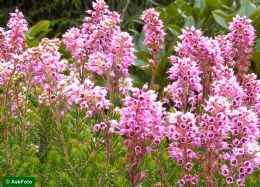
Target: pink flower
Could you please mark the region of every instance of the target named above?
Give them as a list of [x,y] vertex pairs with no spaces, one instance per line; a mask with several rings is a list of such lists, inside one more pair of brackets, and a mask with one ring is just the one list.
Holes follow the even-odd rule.
[[163,24],[161,20],[159,18],[159,13],[157,12],[152,8],[151,8],[144,11],[141,17],[141,20],[143,20],[145,24],[144,27],[145,35],[144,44],[148,46],[148,49],[151,54],[156,53],[162,46],[161,44],[164,40],[165,33],[163,29]]
[[224,163],[221,167],[221,174],[226,177],[228,176],[230,172],[228,166],[225,164]]
[[246,104],[246,106],[251,107],[251,105],[254,109],[254,111],[258,113],[259,116],[260,114],[260,80],[257,80],[257,76],[254,74],[247,74],[249,75],[244,75],[243,81],[242,83],[243,87],[245,90],[246,95],[244,99],[244,101]]
[[[193,168],[193,164],[192,162],[193,160],[198,158],[198,154],[192,149],[197,146],[196,138],[198,135],[198,127],[196,123],[195,116],[191,113],[175,112],[177,113],[170,113],[168,117],[168,121],[169,125],[166,132],[167,137],[171,140],[171,143],[169,147],[169,153],[170,157],[177,161],[177,164],[182,165],[186,171],[182,173],[182,175],[186,175],[192,180],[193,179],[194,184],[198,182],[198,178],[194,176],[192,179],[191,178],[190,172],[191,172]],[[181,179],[177,182],[178,184],[181,180]]]
[[104,109],[108,109],[111,104],[109,100],[107,98],[106,100],[107,91],[104,87],[96,86],[88,79],[87,78],[83,84],[81,84],[76,78],[72,83],[68,84],[63,91],[63,94],[65,94],[68,100],[68,103],[71,104],[75,103],[80,105],[82,109],[87,109],[86,115],[87,117],[91,117],[93,115],[93,111],[97,112],[102,110]]
[[156,101],[157,96],[154,92],[150,90],[146,91],[140,90],[136,88],[132,88],[132,97],[126,97],[124,101],[124,107],[120,110],[121,118],[119,124],[119,134],[127,137],[131,139],[144,139],[142,140],[150,139],[154,141],[154,144],[158,144],[164,136],[164,128],[165,130],[163,116],[164,110],[161,102]]
[[202,87],[201,83],[200,72],[198,68],[197,63],[188,58],[181,59],[177,57],[173,56],[170,59],[173,64],[173,65],[169,70],[169,78],[174,81],[173,83],[167,86],[164,90],[164,91],[168,93],[170,97],[173,101],[176,108],[181,109],[179,108],[186,110],[186,109],[189,103],[190,106],[194,106],[201,100],[202,94]]
[[[73,58],[75,62],[74,66],[76,70],[76,72],[80,74],[86,70],[93,72],[99,75],[105,75],[111,78],[108,79],[126,77],[128,76],[128,67],[133,64],[134,54],[134,50],[132,41],[132,37],[127,33],[121,31],[119,26],[120,20],[119,15],[115,12],[109,11],[107,6],[104,0],[98,0],[95,2],[93,2],[93,10],[88,10],[87,12],[89,16],[86,16],[82,25],[80,29],[75,28],[71,28],[68,32],[63,35],[63,41],[66,46],[68,51],[71,52]],[[109,80],[111,82],[113,81]]]
[[[17,9],[16,9],[14,13],[10,13],[11,18],[9,20],[7,24],[7,26],[9,30],[5,31],[1,28],[0,31],[1,38],[0,42],[1,46],[1,51],[5,51],[5,53],[9,53],[20,54],[25,50],[27,46],[26,45],[25,33],[28,29],[28,25],[22,13]],[[4,58],[7,62],[9,55],[4,55],[4,53],[0,52],[0,58]]]
[[18,72],[23,72],[23,74],[26,67],[26,66],[21,55],[23,51],[25,51],[27,48],[26,42],[25,33],[28,29],[28,26],[26,21],[23,15],[17,8],[14,13],[10,13],[10,18],[7,24],[7,28],[5,31],[4,29],[0,27],[0,81],[0,85],[4,85],[7,82],[11,75],[14,70]]
[[243,105],[243,101],[246,95],[243,88],[238,84],[237,78],[232,70],[231,69],[229,73],[227,72],[223,75],[216,75],[212,84],[212,94],[225,97],[231,103],[233,107],[237,107]]
[[251,24],[251,20],[247,19],[244,15],[244,17],[237,15],[230,24],[229,28],[230,32],[228,35],[228,39],[232,42],[233,46],[233,51],[235,59],[236,57],[235,63],[235,67],[239,69],[239,70],[243,72],[247,72],[249,68],[250,64],[250,61],[253,49],[254,42],[255,36],[255,31],[252,25]]
[[217,67],[222,64],[223,64],[223,58],[221,54],[220,46],[217,40],[214,40],[210,38],[202,36],[202,32],[199,30],[197,30],[193,27],[189,28],[186,28],[182,30],[182,35],[178,36],[181,41],[180,43],[179,41],[175,47],[176,52],[178,52],[179,57],[182,58],[189,58],[192,60],[190,61],[195,61],[198,65],[199,69],[203,75],[204,76],[210,75],[215,67]]

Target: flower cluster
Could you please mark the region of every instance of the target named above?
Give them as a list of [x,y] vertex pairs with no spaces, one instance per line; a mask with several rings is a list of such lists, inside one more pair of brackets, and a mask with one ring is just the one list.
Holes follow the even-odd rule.
[[224,64],[228,65],[232,67],[233,67],[235,63],[234,59],[234,55],[233,46],[232,42],[229,40],[227,35],[220,35],[216,37],[215,36],[215,41],[218,43],[220,50],[222,58],[223,58]]
[[222,76],[224,75],[215,78],[213,83],[212,84],[212,95],[216,95],[225,97],[233,106],[234,107],[240,106],[242,105],[244,101],[245,95],[244,89],[238,84],[237,79],[232,70],[230,72],[225,74],[225,76]]
[[180,59],[180,58],[173,56],[169,59],[173,64],[169,71],[169,78],[174,81],[173,83],[167,86],[164,90],[166,93],[167,91],[174,103],[174,106],[179,109],[183,109],[185,112],[188,104],[193,107],[194,107],[196,103],[201,100],[202,94],[202,87],[201,83],[200,72],[198,68],[197,63],[189,58]]
[[92,53],[96,51],[103,51],[110,47],[108,46],[115,31],[119,33],[120,29],[117,25],[120,21],[119,15],[115,12],[110,12],[107,5],[106,5],[104,0],[99,0],[93,3],[93,11],[88,9],[87,13],[91,16],[85,18],[82,27],[79,29],[75,28],[71,28],[68,32],[64,34],[63,39],[64,37],[63,41],[67,48],[71,53],[76,63],[82,63],[82,60],[86,60],[88,56]]
[[207,150],[214,152],[218,155],[220,150],[224,150],[227,148],[227,144],[226,140],[228,137],[228,133],[230,129],[229,124],[230,105],[226,98],[221,96],[213,96],[215,97],[210,97],[204,109],[205,112],[202,117],[202,121],[200,125],[200,132],[199,136],[202,146],[206,147]]
[[115,70],[111,72],[112,77],[115,73],[116,76],[123,77],[127,77],[128,75],[128,67],[130,67],[132,65],[134,57],[134,53],[135,51],[133,47],[132,39],[128,33],[124,32],[120,32],[116,34],[115,34],[111,42],[110,50],[113,55],[113,66],[112,70]]
[[[158,146],[163,138],[165,133],[164,118],[165,112],[160,101],[156,101],[158,95],[153,91],[148,89],[148,85],[145,84],[141,90],[137,88],[131,88],[132,96],[129,96],[124,99],[124,107],[120,109],[121,116],[120,119],[119,124],[113,124],[110,131],[116,131],[122,136],[126,136],[125,145],[127,150],[129,166],[128,164],[127,168],[128,172],[132,177],[131,182],[135,185],[142,181],[145,175],[144,171],[138,174],[137,173],[138,169],[144,156]],[[148,142],[152,141],[152,147],[148,147]]]
[[[191,137],[186,139],[185,148],[190,150],[192,146],[205,150],[205,154],[193,153],[201,164],[202,169],[209,174],[204,178],[208,185],[214,185],[213,177],[220,169],[228,185],[236,182],[239,186],[243,186],[247,175],[252,174],[259,164],[259,136],[259,114],[260,103],[259,82],[254,74],[243,75],[248,70],[254,41],[254,30],[249,20],[244,17],[236,16],[230,24],[230,33],[226,35],[220,35],[215,38],[204,37],[201,31],[197,30],[193,27],[185,29],[180,37],[181,40],[175,48],[179,55],[170,57],[170,60],[173,64],[169,71],[169,79],[174,81],[165,89],[166,93],[170,91],[170,97],[174,102],[174,106],[178,111],[174,114],[169,114],[169,120],[168,137],[173,141],[170,145],[170,156],[179,163],[183,164],[183,161],[178,161],[184,156],[183,147],[179,142],[184,135],[179,129],[183,127],[188,127],[186,121],[180,120],[183,115],[185,119],[189,118],[183,112],[191,111],[195,114],[188,114],[192,120],[194,118],[194,130]],[[203,111],[198,111],[192,108],[187,109],[187,103],[193,106],[191,102],[195,101],[194,96],[202,100],[198,103],[203,105]],[[191,177],[186,167],[186,169],[178,183],[179,187],[190,182]],[[185,155],[184,163],[188,162],[192,164],[191,160]],[[185,180],[184,175],[188,175],[189,180]]]
[[[197,74],[199,78],[196,80],[200,80],[202,87],[197,90],[199,94],[199,99],[205,102],[205,97],[211,93],[210,88],[214,78],[218,74],[217,72],[225,66],[224,62],[225,56],[222,56],[221,46],[224,45],[219,43],[220,39],[215,39],[203,36],[201,31],[194,28],[195,27],[191,27],[182,30],[182,35],[178,36],[180,40],[174,48],[177,53],[178,53],[177,57],[182,59],[187,58],[195,64],[196,64]],[[196,100],[192,99],[192,103]],[[178,67],[178,68],[180,72],[180,67]],[[197,84],[199,87],[199,82]],[[221,38],[220,36],[217,38]]]
[[230,126],[232,134],[230,141],[230,150],[226,152],[224,159],[228,160],[227,164],[222,164],[222,175],[226,177],[227,184],[230,184],[236,181],[239,186],[245,186],[245,180],[247,175],[251,175],[258,166],[259,162],[255,162],[256,154],[260,151],[260,147],[258,141],[257,141],[260,137],[259,121],[255,113],[245,107],[239,107],[238,109],[234,110],[230,116],[231,118],[231,122]]
[[221,55],[220,46],[216,40],[203,36],[201,31],[200,30],[196,30],[194,27],[190,27],[182,30],[182,35],[178,36],[182,41],[177,43],[176,47],[175,45],[175,50],[177,51],[180,58],[185,58],[183,57],[189,58],[193,61],[197,62],[199,67],[199,69],[204,77],[206,76],[210,76],[212,72],[214,67],[218,67],[221,64],[223,64],[223,59]]
[[257,81],[257,76],[254,74],[249,74],[244,76],[243,83],[242,83],[245,90],[246,97],[245,98],[245,102],[248,107],[253,106],[255,112],[257,112],[260,117],[260,82],[258,79]]
[[151,8],[144,11],[141,17],[145,24],[143,28],[145,32],[145,35],[144,44],[148,46],[148,49],[151,54],[153,54],[157,53],[160,48],[162,48],[162,46],[161,44],[164,40],[165,33],[163,30],[163,24],[161,20],[159,18],[159,13],[157,12],[152,8]]
[[242,17],[237,15],[230,24],[229,28],[230,32],[228,35],[228,39],[232,42],[233,46],[232,51],[234,53],[234,57],[236,58],[235,62],[235,66],[239,71],[246,72],[249,70],[250,65],[250,61],[253,49],[255,35],[253,26],[249,23],[252,21],[246,18],[247,17]]
[[38,47],[31,48],[26,51],[23,53],[23,57],[24,61],[28,64],[27,69],[28,72],[33,74],[33,80],[34,84],[38,85],[47,91],[52,92],[51,90],[56,86],[58,81],[62,80],[63,75],[62,73],[66,70],[67,64],[68,63],[64,60],[60,60],[61,55],[58,50],[60,43],[61,42],[57,39],[50,40],[45,38],[40,43]]
[[198,176],[196,175],[193,176],[191,173],[193,166],[192,160],[197,159],[198,159],[197,153],[193,150],[193,147],[196,146],[196,141],[195,141],[198,131],[194,114],[190,113],[177,112],[175,113],[171,113],[169,116],[169,120],[168,120],[170,125],[167,128],[167,133],[166,133],[168,138],[173,141],[169,146],[169,156],[175,160],[176,160],[178,165],[182,165],[184,167],[185,171],[185,172],[181,174],[181,179],[178,180],[177,183],[180,186],[184,186],[184,185],[189,183],[190,184],[196,185],[198,182]]
[[[69,66],[70,74],[68,82],[63,91],[63,93],[67,98],[69,105],[75,104],[79,105],[80,109],[86,110],[86,119],[96,115],[100,118],[100,123],[94,125],[93,130],[95,132],[106,129],[108,121],[103,118],[103,110],[112,109],[111,105],[115,93],[127,94],[132,84],[127,80],[128,72],[128,67],[133,64],[134,54],[134,50],[131,36],[127,33],[122,31],[119,26],[120,22],[120,18],[117,13],[109,10],[104,0],[98,0],[92,3],[94,9],[87,11],[88,16],[85,17],[82,26],[79,28],[71,28],[63,36],[63,41],[67,49],[72,55],[74,63]],[[103,79],[104,83],[100,85],[96,80],[100,78]]]
[[16,55],[12,53],[6,53],[6,55],[9,55],[10,59],[7,61],[3,60],[5,59],[0,59],[0,73],[1,71],[0,78],[0,85],[3,86],[8,82],[13,75],[18,75],[25,72],[25,67],[26,67],[23,61],[23,57],[20,55]]
[[126,137],[130,139],[146,140],[151,139],[155,145],[159,144],[164,136],[164,119],[163,121],[164,110],[162,107],[162,102],[156,101],[157,95],[152,91],[147,89],[147,85],[144,85],[142,89],[140,90],[136,88],[132,88],[132,97],[126,97],[124,100],[124,107],[120,110],[121,116],[119,127],[119,134]]
[[141,20],[143,20],[145,25],[144,25],[143,29],[145,32],[145,36],[144,43],[148,48],[149,54],[150,52],[151,57],[148,61],[147,67],[151,67],[151,77],[150,86],[152,87],[155,81],[157,64],[159,63],[159,49],[163,48],[162,44],[164,40],[165,33],[163,29],[163,24],[161,20],[159,18],[159,12],[156,12],[155,9],[151,8],[143,12],[142,17],[141,15]]
[[99,75],[104,75],[108,76],[112,75],[112,77],[119,76],[127,77],[128,73],[128,68],[133,62],[134,54],[134,50],[131,36],[127,33],[121,31],[119,26],[120,20],[119,16],[116,12],[112,12],[108,10],[108,6],[106,5],[104,0],[99,0],[93,3],[93,9],[86,12],[90,15],[87,17],[85,17],[83,25],[80,29],[75,28],[71,28],[68,32],[63,35],[63,41],[66,46],[68,51],[71,52],[72,56],[75,61],[75,65],[79,72],[83,75],[85,70],[93,72]]
[[11,18],[9,20],[7,24],[8,29],[6,30],[0,27],[0,47],[1,45],[0,52],[0,85],[4,85],[4,83],[6,83],[10,77],[12,73],[15,73],[15,71],[20,71],[24,70],[24,66],[22,57],[20,56],[25,49],[26,51],[26,44],[25,33],[28,29],[27,23],[25,19],[24,18],[23,14],[16,9],[15,12],[10,14]]
[[[10,13],[10,18],[7,24],[7,29],[0,28],[0,90],[0,106],[10,103],[10,115],[14,118],[18,117],[18,114],[23,115],[29,112],[25,106],[28,102],[25,98],[24,92],[26,92],[26,88],[24,86],[26,64],[25,64],[23,59],[22,54],[27,48],[25,34],[28,28],[27,23],[22,13],[16,9],[14,13]],[[5,96],[2,96],[3,90],[5,90]],[[21,88],[21,92],[19,91]]]
[[6,26],[10,29],[6,31],[4,31],[1,27],[0,30],[0,39],[1,49],[0,58],[5,59],[5,61],[7,61],[11,59],[13,57],[8,54],[12,53],[17,55],[22,53],[26,48],[26,44],[25,33],[28,29],[28,26],[26,21],[22,13],[16,9],[15,12],[10,14],[11,18],[9,20]]
[[75,79],[73,80],[75,81],[67,85],[63,91],[63,92],[67,97],[68,101],[70,105],[74,103],[79,105],[81,109],[87,109],[86,116],[88,118],[93,117],[91,116],[95,113],[93,112],[99,112],[103,109],[109,109],[110,103],[110,101],[106,99],[107,91],[105,88],[98,86],[94,86],[94,84],[91,80],[87,79],[85,80],[83,84],[81,84],[79,80]]

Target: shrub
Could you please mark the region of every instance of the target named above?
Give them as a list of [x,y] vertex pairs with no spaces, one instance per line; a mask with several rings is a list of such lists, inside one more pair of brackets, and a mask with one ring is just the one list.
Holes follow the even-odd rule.
[[136,186],[142,183],[147,186],[164,184],[166,186],[174,185],[187,186],[201,185],[212,186],[224,184],[229,185],[235,183],[239,186],[244,186],[247,178],[259,169],[260,161],[259,129],[260,103],[260,81],[249,70],[255,37],[254,29],[247,17],[235,16],[229,26],[229,33],[214,37],[204,36],[201,30],[190,27],[184,28],[174,49],[175,53],[168,59],[172,65],[168,72],[169,85],[163,86],[163,93],[158,93],[154,84],[160,51],[164,49],[166,34],[163,29],[163,23],[155,9],[147,9],[140,18],[144,21],[145,43],[148,49],[148,63],[146,68],[151,70],[151,80],[139,88],[132,85],[129,70],[134,63],[135,53],[132,37],[127,33],[121,30],[119,14],[109,10],[104,0],[97,0],[79,28],[72,27],[63,36],[62,41],[71,57],[69,61],[64,59],[59,49],[62,42],[58,39],[42,39],[38,46],[29,48],[26,43],[25,34],[28,28],[22,13],[17,10],[12,14],[6,29],[0,28],[0,41],[1,45],[0,58],[0,81],[1,143],[1,167],[0,176],[13,176],[26,175],[36,177],[37,186],[120,186],[127,185]]

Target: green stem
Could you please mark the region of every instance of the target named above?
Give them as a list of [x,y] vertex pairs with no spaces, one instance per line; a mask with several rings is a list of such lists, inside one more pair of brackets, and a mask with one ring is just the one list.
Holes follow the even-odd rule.
[[65,160],[70,168],[70,169],[77,178],[80,179],[80,178],[76,170],[72,164],[70,160],[68,152],[68,147],[67,149],[66,143],[63,132],[62,133],[61,127],[60,120],[58,112],[56,105],[54,105],[55,117],[56,127],[59,133],[59,137],[62,144],[63,149],[63,153],[65,157]]
[[160,161],[159,155],[158,155],[157,151],[154,151],[153,154],[155,158],[157,164],[159,168],[160,173],[162,177],[163,182],[166,187],[169,187],[170,186],[167,180],[166,175],[164,171],[163,167]]

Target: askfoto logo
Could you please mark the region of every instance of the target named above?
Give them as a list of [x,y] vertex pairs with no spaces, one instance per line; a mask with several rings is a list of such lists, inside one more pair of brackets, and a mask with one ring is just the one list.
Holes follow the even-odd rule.
[[35,185],[35,178],[33,177],[4,177],[3,184],[4,187],[34,187]]

